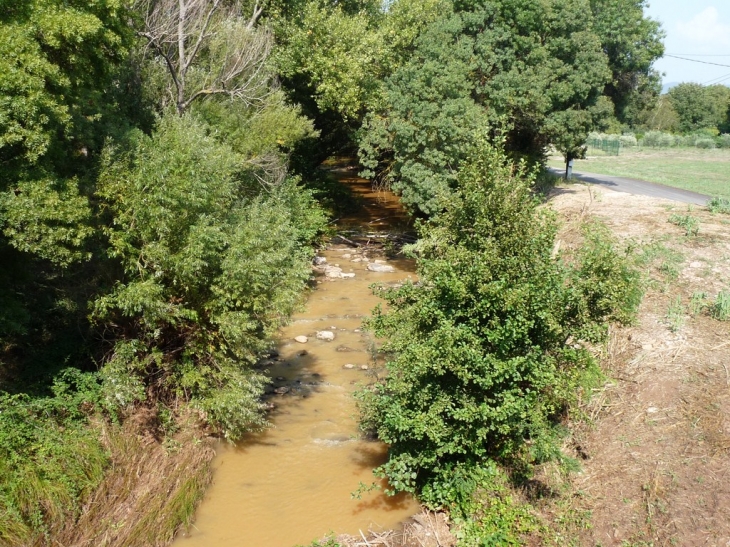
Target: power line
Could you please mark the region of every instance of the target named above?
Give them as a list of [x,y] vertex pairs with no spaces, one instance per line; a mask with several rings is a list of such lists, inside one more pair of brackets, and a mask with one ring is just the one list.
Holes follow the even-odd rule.
[[692,62],[705,64],[730,68],[730,65],[722,64],[721,64],[693,59],[686,58],[673,55],[665,54],[664,56]]
[[701,84],[702,85],[704,86],[713,84],[717,84],[722,82],[729,78],[730,78],[730,73],[710,80]]
[[674,53],[672,54],[664,54],[667,56],[679,56],[702,57],[730,57],[730,54],[696,54],[678,53]]

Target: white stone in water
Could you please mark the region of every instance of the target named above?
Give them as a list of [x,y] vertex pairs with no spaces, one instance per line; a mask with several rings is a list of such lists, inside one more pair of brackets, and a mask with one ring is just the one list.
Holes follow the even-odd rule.
[[353,364],[346,364],[342,367],[345,369],[354,369],[357,367]]
[[331,331],[318,331],[316,335],[316,338],[320,340],[329,341],[333,341],[335,338],[335,334]]
[[307,343],[308,341],[308,337],[303,335],[302,335],[294,337],[294,340],[299,343]]
[[361,258],[356,258],[350,261],[353,263],[359,263],[363,261],[363,259]]
[[357,275],[354,273],[342,273],[341,272],[340,277],[344,279],[351,278],[353,278]]
[[370,271],[382,273],[390,273],[395,272],[395,268],[392,266],[380,263],[370,263],[366,268]]
[[345,259],[349,259],[352,258],[352,255],[348,253],[341,255],[341,258]]
[[315,256],[313,260],[313,264],[316,266],[320,266],[326,264],[328,260],[324,257],[320,256]]
[[368,365],[361,365],[361,370],[367,370],[369,369]]

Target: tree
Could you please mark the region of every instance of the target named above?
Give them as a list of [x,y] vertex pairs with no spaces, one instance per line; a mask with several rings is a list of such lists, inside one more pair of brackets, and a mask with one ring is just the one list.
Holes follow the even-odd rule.
[[710,128],[716,128],[723,123],[727,112],[728,98],[730,94],[725,86],[715,86],[707,87],[694,83],[681,83],[670,90],[668,95],[673,107],[679,118],[679,130],[684,133]]
[[257,27],[256,23],[263,12],[263,6],[256,1],[249,16],[245,17],[239,13],[235,4],[231,5],[221,0],[141,0],[137,9],[143,13],[143,20],[138,32],[148,43],[153,52],[163,60],[170,78],[169,92],[178,114],[185,113],[194,101],[211,96],[222,96],[241,101],[248,105],[261,104],[269,90],[273,79],[265,64],[273,45],[271,33],[265,28]]
[[642,111],[637,118],[637,124],[650,130],[670,132],[675,132],[679,130],[679,117],[670,99],[667,95],[661,95],[652,109]]
[[730,133],[730,87],[723,85],[716,84],[705,88],[705,92],[708,96],[711,105],[712,117],[715,126],[722,133]]
[[660,23],[644,16],[647,0],[590,0],[594,32],[600,37],[602,49],[607,56],[612,75],[604,90],[604,94],[613,102],[615,116],[620,123],[634,125],[639,112],[652,107],[659,95],[661,88],[660,74],[652,68],[653,63],[664,54],[663,40],[664,36]]
[[606,113],[605,103],[598,101],[610,74],[598,38],[573,14],[588,12],[588,5],[585,1],[526,3],[515,0],[501,0],[482,3],[468,3],[460,9],[448,11],[424,30],[416,41],[413,56],[386,81],[386,107],[368,116],[360,143],[360,155],[367,177],[383,172],[408,207],[431,215],[439,210],[441,200],[455,185],[458,170],[470,146],[474,129],[490,128],[494,136],[504,133],[508,149],[515,154],[541,158],[547,145],[555,144],[567,153],[576,153],[585,136]]

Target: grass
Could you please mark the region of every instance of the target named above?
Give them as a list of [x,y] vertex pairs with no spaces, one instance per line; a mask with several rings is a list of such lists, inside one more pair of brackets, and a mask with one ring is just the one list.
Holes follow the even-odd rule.
[[[691,148],[654,149],[644,148],[635,150],[623,149],[620,156],[590,156],[585,160],[576,160],[574,166],[575,171],[634,178],[667,185],[712,196],[730,198],[730,149],[706,150]],[[554,157],[548,162],[549,166],[564,169],[562,158]]]

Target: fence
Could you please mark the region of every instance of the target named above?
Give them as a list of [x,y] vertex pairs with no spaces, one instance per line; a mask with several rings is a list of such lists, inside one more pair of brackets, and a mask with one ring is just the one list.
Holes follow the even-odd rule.
[[613,156],[618,156],[620,152],[621,144],[619,140],[615,139],[589,138],[586,142],[588,149],[600,150],[604,152],[605,154]]

